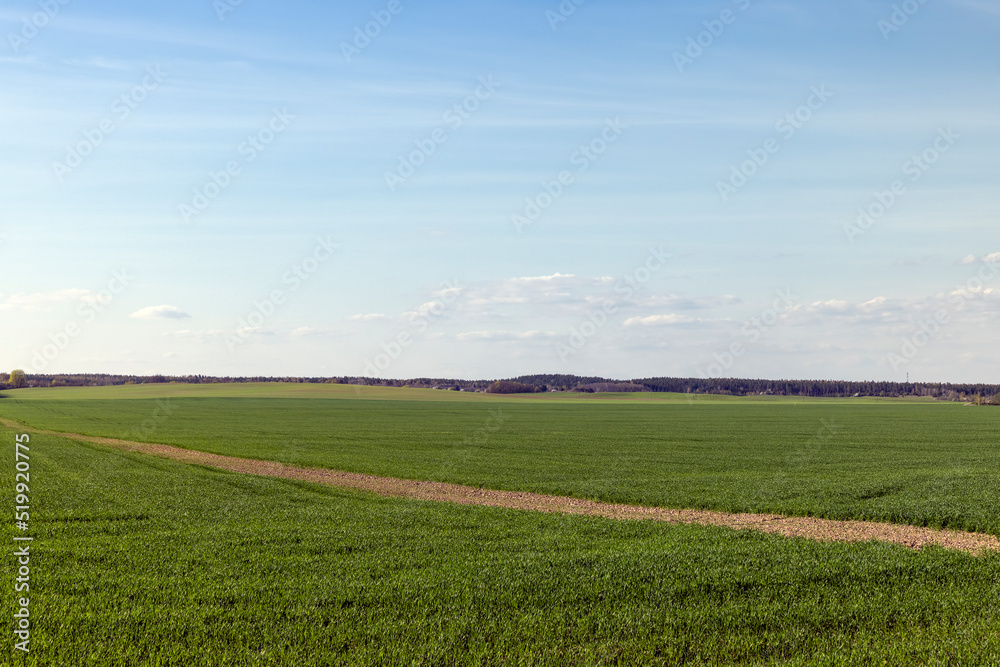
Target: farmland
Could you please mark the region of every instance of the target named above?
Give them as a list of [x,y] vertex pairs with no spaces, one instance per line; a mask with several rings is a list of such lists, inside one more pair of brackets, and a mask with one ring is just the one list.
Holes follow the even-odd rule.
[[[932,547],[917,552],[894,545],[826,543],[710,527],[654,524],[393,499],[297,482],[239,475],[37,434],[32,439],[37,571],[35,647],[24,664],[135,664],[148,655],[152,664],[772,664],[993,664],[1000,655],[1000,555],[973,556]],[[4,392],[0,416],[35,428],[169,444],[207,452],[385,475],[652,505],[887,520],[1000,534],[996,410],[941,403],[687,397],[672,395],[498,397],[450,392],[259,385],[196,388],[161,386]],[[13,457],[4,457],[4,475],[12,480]]]
[[[30,390],[0,400],[0,416],[31,426],[59,431],[163,443],[213,453],[386,476],[450,482],[515,491],[530,491],[644,505],[820,516],[836,519],[864,519],[1000,533],[1000,450],[995,443],[1000,410],[937,402],[816,399],[739,399],[704,396],[693,402],[676,395],[502,397],[443,391],[367,388],[288,386],[290,397],[306,390],[313,398],[277,398],[286,386],[224,386],[199,388],[141,387],[142,391],[160,391],[161,398],[121,400],[137,388],[94,388],[92,398],[72,399],[92,390]],[[175,391],[188,393],[164,402]]]

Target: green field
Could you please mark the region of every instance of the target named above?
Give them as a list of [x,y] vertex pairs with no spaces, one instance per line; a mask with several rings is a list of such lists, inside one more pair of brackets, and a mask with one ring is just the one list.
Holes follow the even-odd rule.
[[[719,528],[628,522],[408,501],[222,472],[36,434],[31,442],[33,516],[32,653],[15,664],[63,665],[562,664],[1000,664],[1000,554],[972,556],[931,547],[918,552],[894,545],[822,543]],[[997,427],[1000,410],[939,403],[711,398],[655,395],[502,397],[444,392],[297,385],[224,387],[155,386],[3,392],[0,417],[44,429],[166,443],[211,452],[374,473],[659,505],[769,511],[952,526],[1000,534]],[[7,450],[2,469],[13,486],[13,430],[0,429]],[[10,558],[3,585],[14,589]]]
[[215,453],[405,478],[445,481],[506,490],[525,490],[636,504],[878,520],[1000,533],[1000,448],[996,444],[1000,410],[937,402],[705,397],[692,402],[679,395],[634,395],[570,397],[553,393],[529,398],[428,390],[355,388],[337,385],[149,386],[10,392],[0,400],[0,416],[39,428],[168,444]]
[[161,398],[315,398],[338,399],[348,398],[443,402],[454,401],[483,403],[551,401],[561,403],[621,402],[692,403],[752,403],[756,402],[804,404],[812,402],[862,404],[911,403],[936,403],[933,399],[907,398],[903,399],[866,397],[849,399],[769,396],[750,396],[742,397],[723,395],[638,392],[634,393],[592,393],[552,392],[532,394],[504,395],[416,388],[401,388],[313,383],[260,383],[188,384],[170,383],[89,387],[37,388],[0,392],[0,398],[6,397],[32,401],[47,400],[63,401],[72,400]]

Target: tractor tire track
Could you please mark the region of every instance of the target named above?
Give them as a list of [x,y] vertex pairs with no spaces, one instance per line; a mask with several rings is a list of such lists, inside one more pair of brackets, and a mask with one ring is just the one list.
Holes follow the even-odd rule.
[[930,545],[977,554],[987,551],[1000,551],[1000,539],[992,535],[868,521],[843,520],[750,513],[730,513],[706,510],[676,509],[618,504],[527,492],[493,490],[449,483],[401,479],[327,469],[295,467],[276,462],[241,458],[183,449],[173,446],[26,428],[12,421],[0,419],[4,426],[19,431],[60,437],[238,473],[310,482],[340,488],[371,492],[383,496],[533,511],[601,517],[618,520],[653,520],[677,524],[694,524],[726,527],[739,530],[748,529],[790,537],[800,537],[814,540],[856,542],[881,541],[918,549]]

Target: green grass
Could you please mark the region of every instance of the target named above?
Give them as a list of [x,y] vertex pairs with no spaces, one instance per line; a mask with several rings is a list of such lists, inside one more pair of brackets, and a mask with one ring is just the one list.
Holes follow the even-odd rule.
[[652,393],[591,393],[555,392],[499,396],[501,395],[443,390],[309,383],[270,383],[189,384],[172,383],[86,387],[32,388],[0,392],[0,398],[7,397],[23,400],[83,400],[106,399],[122,400],[146,398],[304,398],[389,400],[490,403],[498,401],[523,403],[540,401],[566,403],[618,402],[697,403],[769,402],[774,403],[848,402],[852,404],[906,402],[935,402],[926,398],[886,399],[867,398],[827,399],[775,396],[752,396],[742,397],[706,394]]
[[[160,386],[9,392],[0,401],[0,415],[39,428],[165,443],[209,452],[398,477],[447,481],[499,489],[526,490],[639,504],[879,520],[1000,534],[1000,447],[996,439],[1000,410],[933,402],[713,397],[689,402],[683,396],[639,395],[569,398],[553,395],[511,398],[428,390],[354,388],[334,385]],[[121,399],[125,397],[177,394],[160,405],[152,398]],[[303,390],[322,398],[301,398]]]
[[[374,665],[665,664],[1000,665],[1000,554],[978,557],[932,548],[917,552],[885,544],[828,544],[718,528],[604,520],[381,498],[286,481],[249,477],[37,435],[31,442],[33,525],[32,612],[35,623],[30,657],[11,655],[9,664],[46,665]],[[0,466],[5,480],[13,480],[13,432],[0,428],[5,455]],[[7,556],[2,586],[12,591],[11,558]]]
[[33,388],[0,392],[0,397],[9,397],[21,400],[68,400],[161,398],[166,397],[177,398],[186,397],[209,398],[358,398],[433,401],[472,401],[481,400],[487,395],[478,393],[425,389],[409,389],[329,384],[291,383],[256,383],[192,384],[171,383],[165,384],[124,385],[93,387]]

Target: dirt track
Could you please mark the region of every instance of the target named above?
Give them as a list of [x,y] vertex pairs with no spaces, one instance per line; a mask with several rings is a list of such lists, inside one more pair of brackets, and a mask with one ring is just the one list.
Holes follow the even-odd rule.
[[159,456],[181,462],[208,466],[233,472],[305,481],[337,487],[373,492],[380,495],[443,502],[584,515],[627,520],[649,519],[667,522],[721,526],[737,529],[751,529],[790,537],[851,542],[876,540],[898,544],[917,549],[930,544],[977,554],[985,550],[1000,550],[1000,539],[991,535],[863,521],[841,521],[807,517],[788,517],[771,514],[737,514],[703,510],[671,509],[614,504],[544,494],[490,490],[454,484],[398,479],[324,469],[291,467],[280,463],[238,458],[188,450],[170,446],[24,428],[13,421],[0,420],[8,428],[41,434],[59,436],[129,451]]

